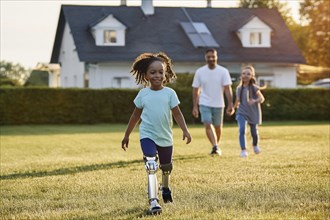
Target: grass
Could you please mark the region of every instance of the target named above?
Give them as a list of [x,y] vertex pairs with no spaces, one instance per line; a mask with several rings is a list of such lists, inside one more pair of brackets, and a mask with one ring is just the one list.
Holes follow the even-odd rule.
[[205,136],[203,126],[188,126],[194,139],[191,144],[185,145],[181,138],[181,130],[175,126],[174,168],[171,178],[174,200],[174,204],[163,204],[163,213],[159,216],[147,216],[147,178],[142,161],[137,128],[131,135],[129,150],[125,152],[119,147],[126,125],[120,125],[8,126],[1,126],[1,184],[0,219],[330,219],[329,123],[289,122],[279,122],[275,123],[265,123],[260,129],[262,154],[254,155],[250,149],[250,156],[244,160],[238,157],[240,150],[238,145],[237,128],[234,124],[225,124],[222,142],[223,157],[212,157],[208,155],[211,148]]

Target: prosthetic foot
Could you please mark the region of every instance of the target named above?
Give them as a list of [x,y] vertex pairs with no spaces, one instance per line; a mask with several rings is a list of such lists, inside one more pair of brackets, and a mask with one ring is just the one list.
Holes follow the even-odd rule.
[[168,188],[162,187],[162,196],[164,203],[172,203],[173,201],[170,188]]
[[154,200],[150,200],[150,204],[149,213],[153,215],[161,214],[162,210],[160,205],[158,204],[158,200],[156,199],[152,199]]
[[148,174],[148,197],[150,206],[149,211],[150,214],[160,214],[162,211],[161,207],[158,203],[158,186],[156,173],[158,169],[157,158],[157,156],[151,157],[144,156],[145,166],[145,168]]
[[162,196],[164,203],[171,203],[173,202],[171,190],[170,191],[169,184],[170,174],[173,168],[172,162],[168,164],[162,164],[160,168],[161,168],[162,172]]

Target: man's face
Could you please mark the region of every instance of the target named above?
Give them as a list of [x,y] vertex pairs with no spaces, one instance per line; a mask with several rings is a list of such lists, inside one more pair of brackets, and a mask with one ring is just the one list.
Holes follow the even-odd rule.
[[205,59],[207,63],[210,68],[214,68],[217,63],[218,58],[217,56],[217,52],[209,51],[209,52],[205,54]]

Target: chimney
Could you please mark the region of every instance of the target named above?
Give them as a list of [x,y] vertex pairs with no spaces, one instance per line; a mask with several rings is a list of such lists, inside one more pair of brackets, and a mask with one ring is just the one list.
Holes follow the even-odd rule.
[[126,6],[127,5],[127,1],[125,0],[120,0],[120,6]]
[[212,7],[212,0],[207,0],[207,7],[210,8]]
[[154,13],[153,0],[142,0],[142,3],[141,8],[143,12],[146,16],[151,15],[155,14]]

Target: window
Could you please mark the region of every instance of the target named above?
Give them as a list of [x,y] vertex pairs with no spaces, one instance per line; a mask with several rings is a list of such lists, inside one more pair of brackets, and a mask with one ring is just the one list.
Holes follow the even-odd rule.
[[273,77],[269,76],[262,76],[258,77],[258,82],[259,86],[264,87],[262,86],[272,87],[273,85]]
[[251,46],[256,45],[262,45],[262,33],[260,32],[251,32],[250,35],[250,44]]
[[115,30],[104,30],[104,43],[117,43],[117,35]]
[[129,77],[114,77],[112,83],[112,87],[115,88],[129,88],[130,86],[130,81]]

